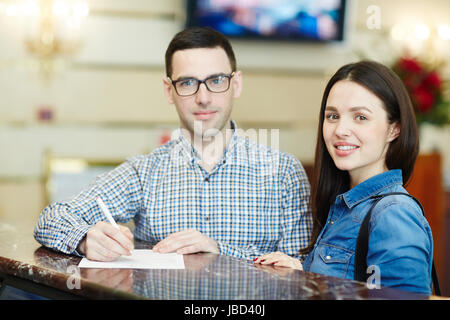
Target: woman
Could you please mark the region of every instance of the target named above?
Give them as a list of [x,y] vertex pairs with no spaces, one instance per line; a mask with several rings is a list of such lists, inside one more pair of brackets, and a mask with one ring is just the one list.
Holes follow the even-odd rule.
[[[362,221],[374,202],[370,196],[395,192],[407,193],[403,186],[410,178],[418,152],[418,134],[413,109],[407,93],[400,79],[388,68],[376,62],[363,61],[342,66],[327,84],[322,100],[315,158],[315,171],[311,197],[314,221],[311,244],[300,252],[307,255],[303,263],[282,253],[278,252],[258,257],[253,263],[272,264],[343,278],[353,279],[356,241]],[[367,265],[377,272],[382,285],[431,295],[431,275],[433,246],[431,230],[418,204],[407,195],[387,195],[373,209],[369,225],[369,247],[367,255]]]

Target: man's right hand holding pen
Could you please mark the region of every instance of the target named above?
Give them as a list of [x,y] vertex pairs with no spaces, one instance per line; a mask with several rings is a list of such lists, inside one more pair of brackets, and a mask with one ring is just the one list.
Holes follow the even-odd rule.
[[108,222],[100,221],[93,226],[87,233],[84,239],[79,244],[77,248],[78,252],[84,255],[88,260],[103,261],[113,261],[123,255],[129,256],[134,247],[133,235],[129,228],[119,225],[118,229]]

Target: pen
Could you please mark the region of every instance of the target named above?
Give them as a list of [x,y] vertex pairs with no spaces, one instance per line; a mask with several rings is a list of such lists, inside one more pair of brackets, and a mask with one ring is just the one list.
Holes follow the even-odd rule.
[[119,229],[119,227],[115,221],[114,220],[110,212],[106,206],[105,204],[100,197],[97,197],[96,200],[106,217],[111,224],[117,229]]

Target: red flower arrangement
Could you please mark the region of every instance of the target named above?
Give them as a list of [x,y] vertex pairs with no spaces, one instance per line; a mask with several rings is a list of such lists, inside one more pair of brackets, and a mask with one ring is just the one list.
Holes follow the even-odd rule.
[[449,122],[450,118],[449,113],[450,103],[444,100],[444,83],[440,75],[437,70],[429,69],[417,59],[408,57],[401,57],[392,67],[393,71],[400,77],[410,95],[411,100],[416,112],[416,119],[418,124],[426,122],[438,125],[442,125]]

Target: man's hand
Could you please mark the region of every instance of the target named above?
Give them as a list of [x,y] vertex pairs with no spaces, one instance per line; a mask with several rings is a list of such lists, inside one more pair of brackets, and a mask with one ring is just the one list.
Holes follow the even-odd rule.
[[134,250],[133,236],[129,228],[119,225],[120,230],[117,229],[109,223],[102,221],[100,221],[91,228],[87,233],[84,239],[80,243],[78,247],[78,251],[86,256],[86,259],[98,261],[112,261],[123,255],[131,255],[131,250]]
[[219,254],[220,252],[216,241],[208,237],[196,230],[192,229],[189,229],[174,233],[173,233],[163,240],[158,243],[151,249],[156,252],[163,253],[176,252],[180,254],[187,254],[201,252],[209,252]]

